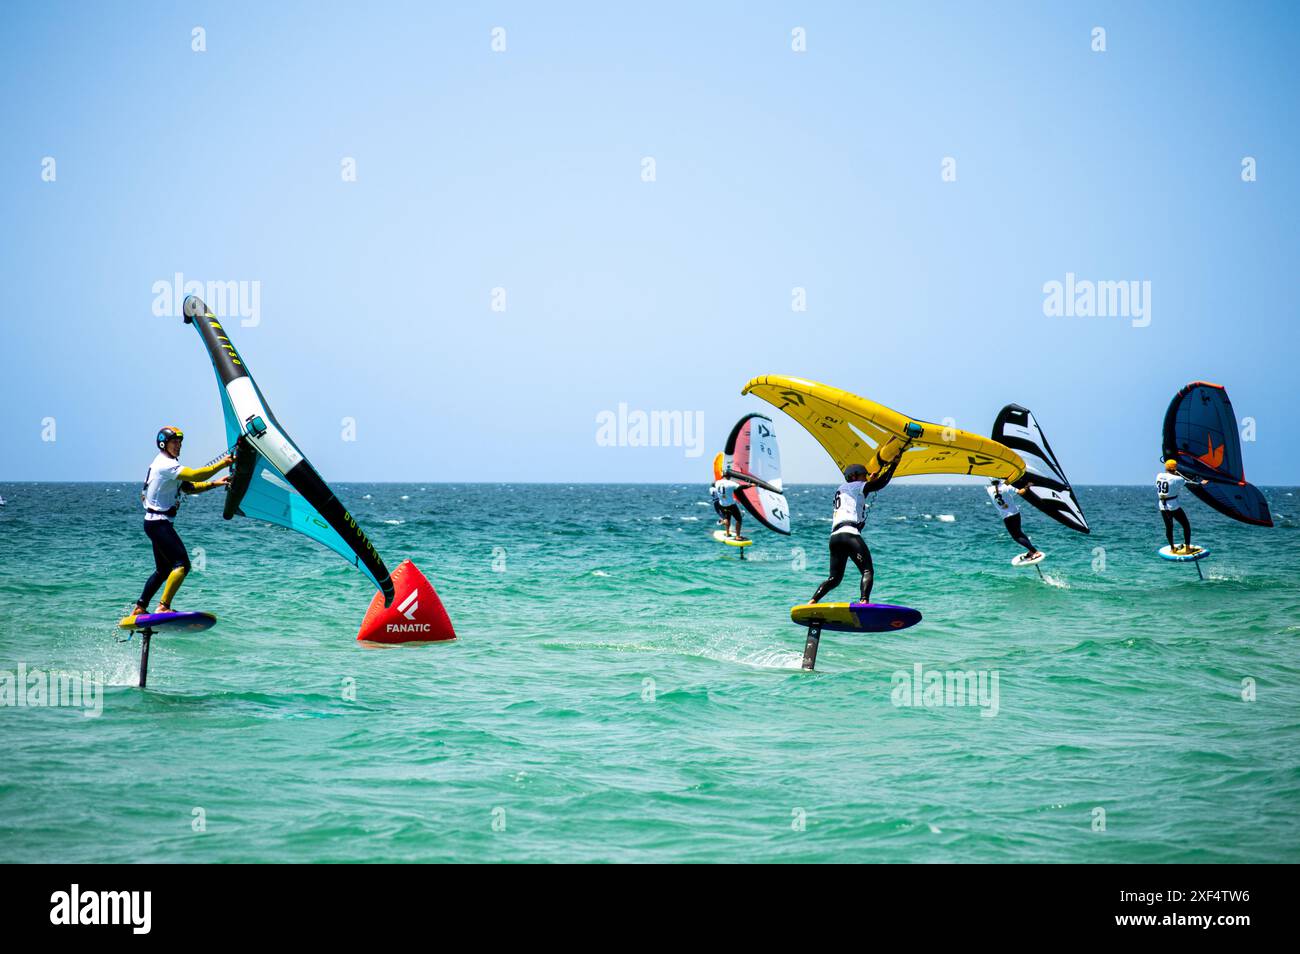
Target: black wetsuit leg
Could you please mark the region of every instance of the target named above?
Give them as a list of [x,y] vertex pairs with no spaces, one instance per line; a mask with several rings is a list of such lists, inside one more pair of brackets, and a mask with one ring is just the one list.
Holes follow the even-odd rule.
[[862,574],[860,588],[860,602],[868,602],[874,581],[874,569],[869,549],[861,536],[855,533],[841,533],[830,536],[830,572],[828,577],[818,588],[810,602],[816,603],[841,583],[847,562],[851,559]]
[[861,574],[860,589],[860,601],[864,603],[870,602],[870,597],[874,582],[874,567],[869,549],[861,536],[853,535],[856,545],[850,555]]
[[1190,546],[1191,538],[1191,532],[1189,520],[1184,510],[1180,508],[1175,510],[1160,510],[1164,524],[1167,542],[1171,550],[1174,545],[1173,525],[1176,520],[1184,532],[1184,546]]
[[138,604],[147,607],[158,590],[175,569],[182,567],[188,572],[190,568],[190,562],[186,548],[170,520],[145,520],[144,529],[152,544],[155,562],[155,570],[147,580]]
[[[1185,546],[1190,546],[1191,540],[1191,530],[1189,520],[1184,510],[1181,507],[1173,511],[1164,511],[1168,514],[1172,514],[1173,519],[1177,521],[1182,529],[1183,533]],[[1172,527],[1166,530],[1171,548],[1172,546]]]
[[735,524],[734,535],[738,537],[740,536],[742,517],[740,509],[738,505],[733,504],[720,509],[724,519],[729,517],[735,520]]
[[1035,549],[1032,543],[1021,528],[1021,514],[1017,513],[1007,517],[1004,521],[1005,525],[1011,537],[1020,545],[1025,547],[1028,552],[1034,552]]

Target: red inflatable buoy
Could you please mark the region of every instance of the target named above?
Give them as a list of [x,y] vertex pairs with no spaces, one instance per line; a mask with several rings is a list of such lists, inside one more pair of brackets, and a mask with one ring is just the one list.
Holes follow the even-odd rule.
[[451,622],[433,586],[413,562],[408,559],[403,561],[391,575],[396,594],[391,605],[385,607],[383,593],[376,593],[362,622],[357,638],[361,641],[391,644],[451,640],[457,638]]

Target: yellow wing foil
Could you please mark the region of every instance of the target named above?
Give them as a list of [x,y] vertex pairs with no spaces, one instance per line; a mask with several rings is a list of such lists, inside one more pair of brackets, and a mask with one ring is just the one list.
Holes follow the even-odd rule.
[[880,404],[830,386],[792,377],[769,375],[753,378],[741,392],[758,396],[799,422],[827,451],[841,471],[855,462],[874,472],[903,452],[894,476],[929,474],[973,475],[1018,480],[1025,472],[1025,462],[1015,451],[994,440],[954,428],[912,419]]

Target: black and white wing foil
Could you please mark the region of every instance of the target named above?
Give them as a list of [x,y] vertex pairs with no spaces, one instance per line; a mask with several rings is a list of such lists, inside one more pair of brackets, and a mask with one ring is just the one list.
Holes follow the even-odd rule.
[[991,435],[993,439],[1018,452],[1025,461],[1026,474],[1017,482],[1017,486],[1031,485],[1024,495],[1025,499],[1038,509],[1069,528],[1088,535],[1090,530],[1079,503],[1061,466],[1033,415],[1027,408],[1012,403],[1004,407],[996,417]]

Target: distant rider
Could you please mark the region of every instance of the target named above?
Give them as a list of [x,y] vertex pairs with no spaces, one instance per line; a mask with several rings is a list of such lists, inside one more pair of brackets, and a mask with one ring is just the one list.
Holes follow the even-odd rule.
[[[1171,553],[1176,555],[1190,553],[1192,548],[1190,543],[1191,531],[1189,520],[1179,501],[1180,493],[1187,481],[1186,477],[1178,472],[1176,459],[1166,459],[1165,470],[1157,475],[1156,482],[1159,509],[1163,520],[1167,540]],[[1173,525],[1176,520],[1182,528],[1184,543],[1180,548],[1174,545]],[[1208,480],[1202,479],[1198,481],[1202,485],[1208,484]]]
[[901,451],[891,463],[870,474],[863,464],[850,464],[843,472],[845,482],[837,489],[834,499],[833,521],[829,543],[830,559],[830,572],[828,577],[817,589],[810,602],[817,603],[828,593],[840,584],[848,561],[852,560],[861,574],[860,589],[860,602],[869,602],[874,580],[874,570],[870,551],[862,535],[866,522],[870,505],[867,496],[882,489],[890,482],[902,456]]
[[721,492],[718,486],[718,481],[716,481],[710,486],[709,493],[712,506],[719,518],[717,522],[719,526],[725,524],[725,518],[720,501],[721,499]]
[[1015,542],[1027,549],[1022,558],[1026,560],[1034,559],[1042,555],[1034,546],[1021,527],[1021,517],[1017,496],[1023,496],[1029,488],[1028,482],[1023,488],[1018,488],[1001,478],[991,478],[990,485],[986,489],[1009,534]]
[[227,453],[214,462],[199,468],[186,468],[178,461],[184,434],[179,428],[162,427],[155,438],[160,452],[152,462],[147,473],[141,496],[145,511],[144,530],[152,544],[156,568],[145,584],[143,591],[133,610],[133,615],[145,614],[154,595],[165,581],[157,612],[172,612],[172,600],[191,568],[187,550],[172,523],[179,510],[179,495],[203,493],[226,485],[229,477],[208,481],[219,471],[231,465],[233,458]]
[[[710,491],[715,509],[720,517],[719,523],[725,524],[725,535],[737,539],[743,539],[741,533],[742,513],[736,502],[734,494],[742,485],[736,481],[723,477],[714,482]],[[736,525],[734,537],[731,528],[731,521],[734,517]]]

